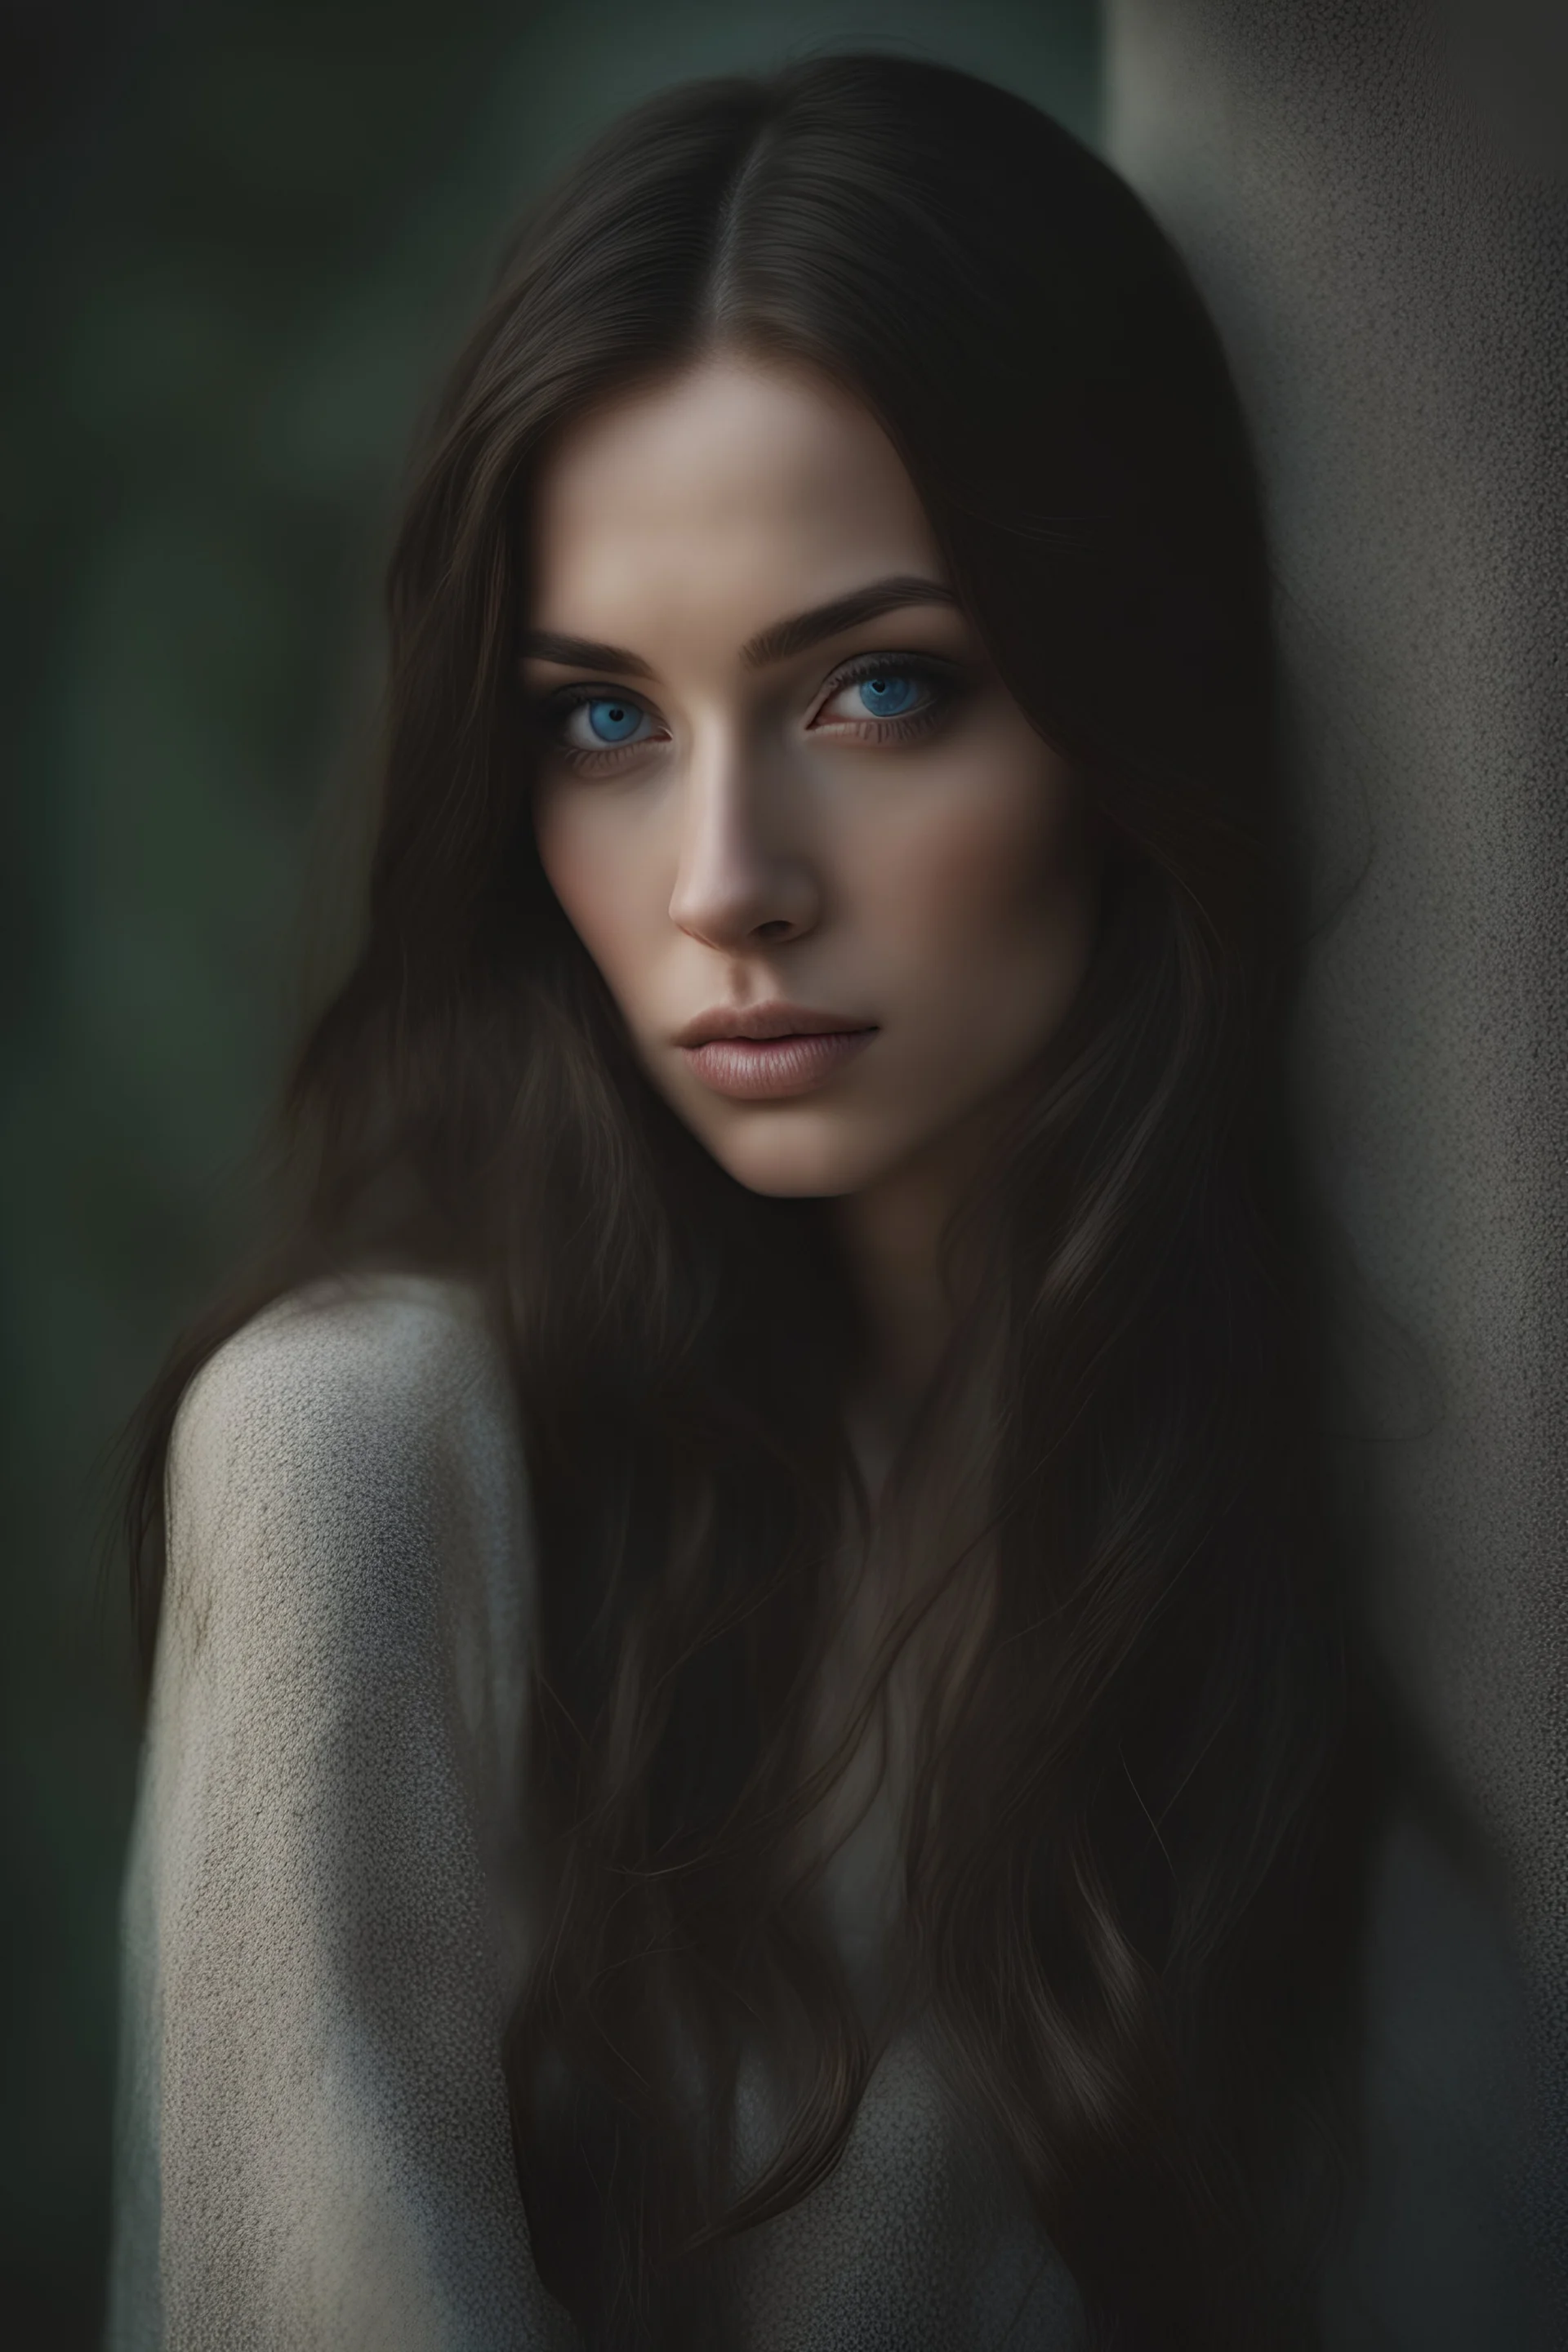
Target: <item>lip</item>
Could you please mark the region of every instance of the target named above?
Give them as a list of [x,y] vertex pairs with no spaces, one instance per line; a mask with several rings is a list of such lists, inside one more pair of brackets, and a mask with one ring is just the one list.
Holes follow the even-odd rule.
[[876,1024],[855,1022],[839,1015],[788,1004],[770,1003],[742,1010],[715,1009],[697,1017],[676,1040],[694,1075],[713,1091],[734,1100],[783,1099],[811,1091],[858,1055],[877,1035]]

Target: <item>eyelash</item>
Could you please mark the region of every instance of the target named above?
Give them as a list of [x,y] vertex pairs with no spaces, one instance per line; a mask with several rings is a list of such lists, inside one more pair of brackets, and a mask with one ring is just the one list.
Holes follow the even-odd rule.
[[[879,719],[869,715],[851,727],[837,721],[830,732],[849,732],[858,742],[910,741],[930,733],[950,712],[963,688],[957,666],[939,657],[922,655],[869,654],[855,657],[836,672],[822,691],[816,709],[820,711],[848,688],[872,677],[911,677],[929,689],[929,699],[915,712]],[[563,727],[573,711],[593,702],[614,699],[652,716],[636,696],[601,686],[565,688],[542,706],[540,715],[549,750],[579,772],[604,773],[648,748],[647,741],[594,751],[563,742],[556,730]]]
[[961,675],[955,666],[931,656],[870,654],[856,657],[837,673],[823,694],[821,709],[847,688],[871,677],[912,678],[929,689],[929,699],[915,712],[879,719],[868,715],[856,725],[857,740],[882,740],[911,739],[930,732],[939,720],[947,716],[961,692]]

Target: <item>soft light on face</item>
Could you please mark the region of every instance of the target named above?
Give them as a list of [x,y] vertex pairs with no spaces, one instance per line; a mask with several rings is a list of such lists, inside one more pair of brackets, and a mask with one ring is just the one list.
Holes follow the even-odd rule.
[[540,484],[524,679],[540,733],[535,830],[547,878],[617,1003],[647,1073],[679,1116],[737,1181],[763,1194],[842,1195],[869,1188],[930,1151],[960,1147],[1050,1037],[1078,987],[1093,938],[1095,891],[1074,782],[1004,688],[948,589],[928,522],[900,457],[869,414],[816,374],[724,354],[594,415],[567,435]]

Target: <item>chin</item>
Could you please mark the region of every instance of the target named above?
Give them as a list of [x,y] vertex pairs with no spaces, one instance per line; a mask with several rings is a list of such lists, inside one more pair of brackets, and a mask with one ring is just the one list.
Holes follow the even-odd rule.
[[818,1118],[798,1122],[780,1118],[776,1112],[770,1118],[750,1118],[740,1130],[697,1132],[707,1149],[733,1179],[752,1192],[775,1198],[837,1197],[862,1191],[877,1181],[902,1155],[895,1143],[833,1130],[837,1123]]

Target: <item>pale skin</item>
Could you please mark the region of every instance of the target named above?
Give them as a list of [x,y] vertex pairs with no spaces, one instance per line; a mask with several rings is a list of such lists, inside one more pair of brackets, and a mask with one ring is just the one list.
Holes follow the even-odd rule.
[[[1016,1092],[1074,998],[1093,945],[1097,902],[1094,854],[1075,778],[1008,693],[952,591],[927,518],[903,464],[875,418],[841,390],[811,371],[723,352],[601,409],[568,431],[545,470],[537,499],[524,683],[540,729],[534,824],[546,877],[617,1004],[646,1071],[679,1116],[736,1181],[761,1193],[828,1201],[873,1340],[858,1404],[858,1443],[873,1480],[942,1352],[952,1313],[938,1265],[942,1230]],[[700,1056],[681,1035],[702,1016],[785,1004],[833,1017],[852,1052],[794,1088],[788,1067],[764,1098],[721,1089],[702,1073],[716,1057],[778,1063],[790,1046],[719,1045]]]

